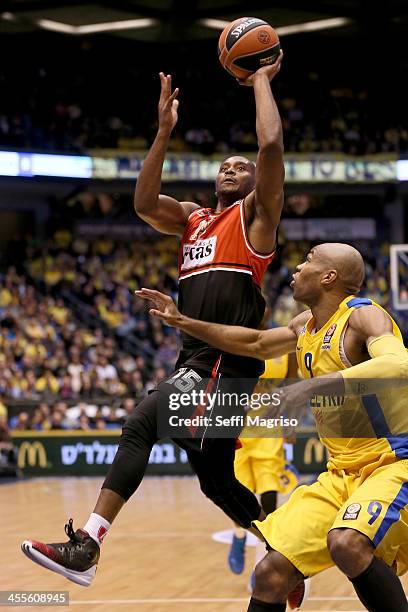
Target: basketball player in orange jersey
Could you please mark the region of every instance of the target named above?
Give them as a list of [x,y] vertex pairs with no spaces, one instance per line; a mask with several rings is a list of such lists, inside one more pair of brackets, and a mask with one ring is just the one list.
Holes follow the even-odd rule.
[[[137,182],[134,201],[136,213],[149,224],[161,232],[181,236],[179,263],[179,308],[188,316],[230,325],[237,324],[258,328],[264,314],[265,304],[260,288],[265,271],[275,255],[276,234],[282,210],[284,174],[282,124],[269,83],[281,69],[282,52],[275,63],[261,68],[244,82],[253,87],[256,110],[256,129],[259,147],[256,166],[243,156],[231,156],[221,164],[216,180],[217,205],[215,209],[203,209],[193,202],[180,202],[171,197],[160,194],[162,169],[170,137],[178,118],[178,88],[172,91],[171,76],[160,73],[161,93],[158,107],[159,123],[157,135],[145,160]],[[22,546],[23,552],[33,561],[84,586],[88,586],[94,577],[100,553],[100,546],[118,512],[138,487],[144,475],[152,447],[164,433],[158,426],[158,420],[168,408],[170,395],[177,389],[183,391],[202,387],[205,380],[212,377],[219,388],[231,388],[232,383],[250,393],[263,369],[263,361],[257,358],[244,358],[220,351],[185,334],[175,373],[139,404],[124,425],[117,453],[103,485],[95,507],[83,529],[74,531],[71,518],[65,528],[69,541],[51,545],[27,539]],[[251,528],[252,521],[265,517],[255,495],[238,482],[234,473],[235,438],[206,437],[203,427],[197,431],[185,430],[176,442],[186,450],[190,464],[199,478],[201,490],[235,522],[245,528]]]
[[408,420],[407,409],[408,355],[399,328],[387,312],[372,300],[358,296],[364,277],[364,262],[358,250],[346,244],[321,244],[310,250],[305,261],[297,267],[291,284],[295,300],[308,305],[310,309],[298,315],[287,326],[263,331],[236,326],[231,327],[188,319],[179,313],[171,298],[155,291],[143,290],[136,294],[154,301],[156,309],[150,312],[183,331],[225,350],[241,355],[270,358],[296,350],[300,373],[305,380],[282,389],[282,396],[291,416],[310,402],[320,438],[330,453],[327,468],[313,485],[298,487],[287,502],[263,521],[254,523],[268,545],[269,551],[256,568],[254,593],[247,612],[284,612],[289,591],[303,585],[303,579],[336,565],[351,581],[362,604],[371,612],[408,612],[407,599],[398,576],[408,570]]

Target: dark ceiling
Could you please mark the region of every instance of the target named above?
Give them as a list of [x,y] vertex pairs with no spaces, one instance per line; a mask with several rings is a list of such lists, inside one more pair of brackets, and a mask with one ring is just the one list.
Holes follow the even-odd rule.
[[130,29],[101,34],[97,36],[112,36],[144,41],[173,41],[217,37],[220,31],[203,26],[200,20],[210,18],[229,20],[245,15],[263,18],[276,27],[335,17],[345,17],[351,20],[350,25],[331,31],[333,33],[355,27],[403,29],[408,26],[406,0],[389,0],[381,5],[381,10],[373,10],[374,3],[367,0],[276,0],[271,1],[253,0],[249,6],[249,1],[227,0],[100,0],[86,3],[75,0],[3,0],[0,4],[1,15],[0,22],[0,34],[27,33],[39,30],[38,20],[47,19],[75,26],[149,17],[157,20],[154,26],[138,29]]

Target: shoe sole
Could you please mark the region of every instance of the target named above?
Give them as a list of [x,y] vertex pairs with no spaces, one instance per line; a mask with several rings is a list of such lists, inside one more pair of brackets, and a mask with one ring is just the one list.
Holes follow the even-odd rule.
[[302,600],[299,605],[295,608],[290,607],[289,605],[289,610],[300,610],[302,606],[306,601],[309,597],[311,585],[311,579],[307,577],[304,581],[304,591]]
[[97,563],[83,572],[70,570],[50,559],[33,547],[32,542],[26,539],[21,546],[22,552],[31,560],[43,567],[59,574],[79,585],[86,587],[90,585],[95,575],[97,567]]

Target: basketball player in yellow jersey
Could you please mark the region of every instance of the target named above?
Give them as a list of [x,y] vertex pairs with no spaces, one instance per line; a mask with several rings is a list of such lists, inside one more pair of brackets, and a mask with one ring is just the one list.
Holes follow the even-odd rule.
[[[253,492],[259,495],[262,508],[267,516],[276,509],[277,501],[277,493],[288,494],[295,488],[298,483],[296,471],[285,462],[284,442],[282,437],[251,437],[251,431],[244,429],[238,441],[234,465],[235,475],[239,482]],[[265,369],[254,392],[255,394],[268,392],[286,378],[296,379],[298,370],[296,357],[293,352],[291,355],[286,355],[265,361]],[[240,574],[244,571],[245,559],[246,532],[242,527],[235,525],[232,542],[228,557],[229,567],[233,573]]]
[[[296,268],[292,283],[295,299],[309,306],[310,310],[299,315],[286,327],[263,331],[217,325],[186,319],[179,314],[170,298],[145,291],[143,296],[154,300],[157,308],[151,313],[218,348],[242,355],[256,355],[264,359],[296,350],[301,374],[309,379],[285,388],[284,393],[288,406],[298,406],[313,392],[318,397],[343,396],[344,421],[347,425],[356,414],[360,422],[364,418],[372,437],[322,438],[330,453],[327,469],[313,485],[299,487],[287,502],[263,521],[255,523],[270,550],[256,568],[254,594],[248,607],[249,612],[273,611],[284,612],[287,595],[306,576],[312,576],[335,564],[351,581],[361,602],[370,612],[407,612],[408,605],[399,577],[408,568],[408,433],[394,433],[408,430],[401,422],[407,419],[407,401],[396,398],[394,390],[354,397],[354,407],[347,402],[347,394],[355,393],[356,379],[366,379],[369,388],[372,379],[408,380],[408,354],[395,321],[372,300],[356,297],[364,280],[364,262],[358,251],[346,244],[324,244],[313,248],[303,263]],[[318,429],[332,413],[322,403],[315,411]],[[394,404],[399,410],[400,423],[392,417]],[[342,414],[340,405],[337,414]]]

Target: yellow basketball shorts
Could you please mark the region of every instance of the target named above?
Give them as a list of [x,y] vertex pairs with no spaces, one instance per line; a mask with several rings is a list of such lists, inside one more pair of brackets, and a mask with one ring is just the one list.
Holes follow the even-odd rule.
[[298,482],[295,472],[288,468],[285,463],[285,458],[283,442],[283,438],[246,438],[244,437],[239,439],[243,447],[236,450],[234,466],[236,478],[245,486],[253,492],[259,494],[269,491],[277,491],[283,493],[288,493],[295,488]]
[[391,567],[395,562],[398,575],[404,574],[408,567],[408,460],[400,460],[394,463],[380,467],[365,476],[360,473],[347,473],[343,470],[323,472],[314,484],[297,488],[287,502],[280,507],[263,521],[255,521],[254,525],[260,532],[269,546],[283,555],[305,576],[311,576],[334,565],[327,547],[327,535],[330,530],[338,528],[350,528],[365,534],[372,542],[375,548],[375,554]]

